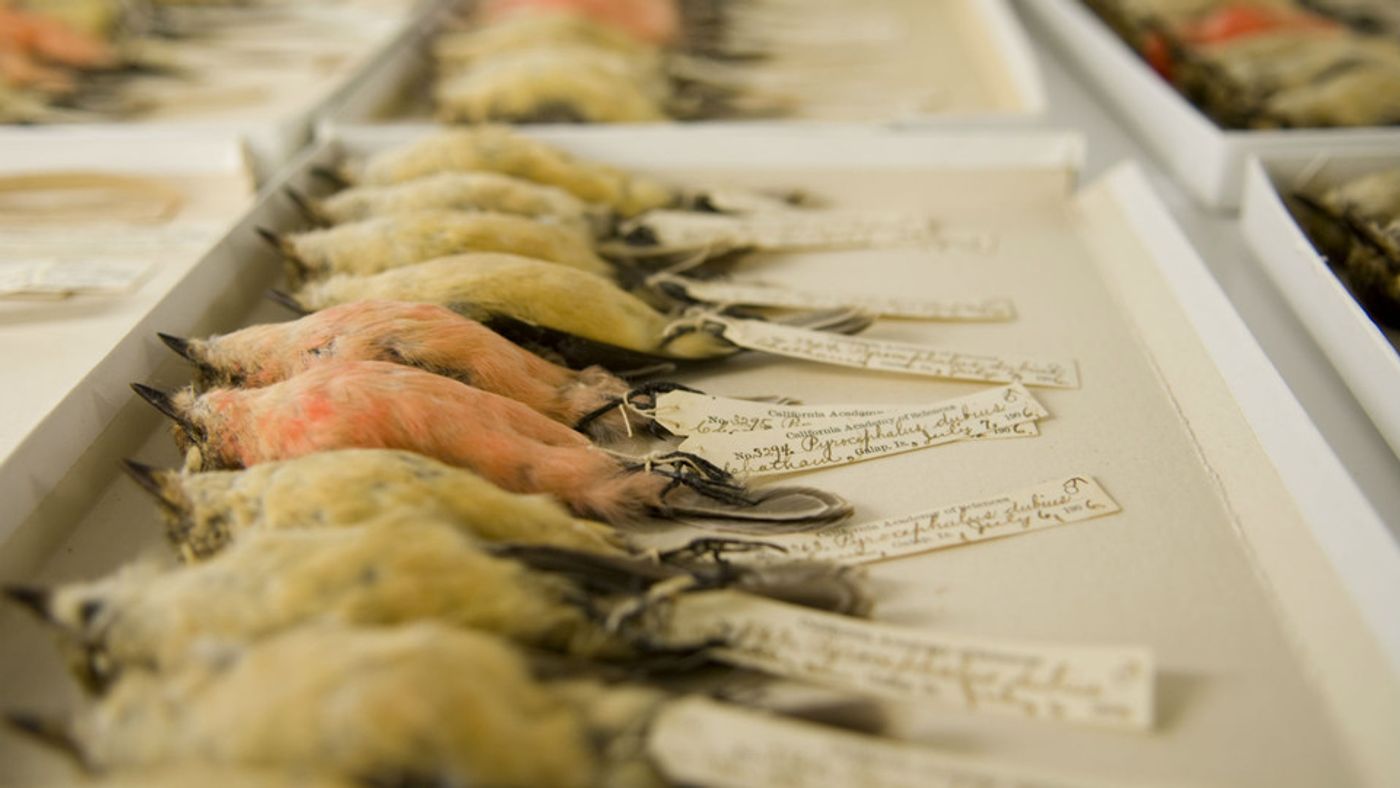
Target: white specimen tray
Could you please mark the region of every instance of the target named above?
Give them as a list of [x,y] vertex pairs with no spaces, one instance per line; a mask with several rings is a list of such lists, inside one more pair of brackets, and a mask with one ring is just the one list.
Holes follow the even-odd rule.
[[1252,158],[1248,164],[1241,221],[1243,233],[1257,257],[1393,449],[1400,453],[1400,332],[1381,327],[1367,315],[1291,215],[1279,193],[1294,189],[1305,176],[1313,190],[1378,170],[1400,167],[1400,147],[1365,149],[1352,147],[1323,156],[1270,156],[1264,159]]
[[[206,255],[253,205],[254,191],[241,146],[233,141],[164,131],[141,136],[92,130],[59,137],[34,139],[21,149],[0,145],[0,175],[54,172],[74,172],[141,177],[176,191],[182,199],[176,215],[158,224],[69,221],[45,231],[48,238],[71,232],[72,245],[46,240],[44,249],[95,261],[113,256],[112,247],[127,246],[120,258],[149,259],[152,268],[130,293],[82,294],[62,299],[0,299],[0,363],[7,371],[0,395],[0,502],[0,538],[8,534],[63,476],[112,419],[127,398],[127,382],[149,372],[151,360],[161,358],[144,346],[151,331],[173,319],[195,319],[211,310],[211,303],[191,300],[189,292],[214,292],[238,271],[218,269]],[[31,255],[22,239],[46,225],[9,226],[0,221],[0,259],[22,262]]]
[[[1133,734],[950,711],[931,704],[893,705],[899,734],[932,747],[1123,784],[1295,786],[1393,784],[1400,779],[1400,690],[1395,610],[1400,564],[1386,532],[1336,462],[1138,172],[1127,166],[1074,193],[1072,183],[1082,150],[1077,138],[1029,133],[991,140],[965,135],[830,134],[602,128],[545,132],[546,138],[583,155],[690,181],[802,188],[842,206],[928,211],[956,237],[991,239],[992,245],[794,255],[757,260],[740,273],[827,291],[1012,298],[1019,320],[1006,324],[877,323],[870,335],[976,350],[1076,358],[1083,383],[1079,390],[1034,390],[1053,415],[1037,438],[967,442],[810,474],[800,480],[847,496],[861,520],[911,513],[1080,473],[1096,477],[1124,509],[1117,516],[872,566],[882,620],[949,632],[1072,644],[1140,644],[1153,648],[1159,672],[1155,730]],[[177,461],[165,429],[145,405],[128,396],[121,414],[0,549],[0,580],[50,581],[98,575],[161,545],[161,529],[151,501],[115,469],[120,456],[169,466]],[[284,317],[269,307],[241,316],[229,306],[250,303],[276,276],[277,264],[252,236],[252,226],[291,227],[299,221],[290,203],[273,191],[205,264],[223,276],[188,283],[181,306],[149,328],[190,335]],[[718,394],[782,393],[815,403],[926,403],[978,390],[979,386],[748,357],[712,373],[681,378]],[[44,629],[17,610],[0,611],[0,705],[59,710],[77,696]],[[0,780],[25,783],[66,768],[59,759],[9,734],[0,735]],[[384,147],[393,135],[381,130],[316,148],[287,178],[300,189],[316,187],[307,170],[342,151],[353,155]],[[146,382],[169,387],[188,379],[177,363],[160,367],[160,343],[151,335],[130,337],[148,363]]]
[[1389,145],[1400,149],[1400,128],[1356,128],[1241,131],[1222,129],[1159,76],[1080,0],[1022,0],[1021,8],[1035,18],[1051,34],[1063,55],[1077,67],[1085,81],[1097,88],[1148,148],[1192,195],[1207,206],[1224,210],[1239,208],[1242,195],[1245,159],[1251,154],[1263,155],[1320,153],[1361,145]]
[[[843,91],[852,103],[848,106],[801,110],[786,121],[797,120],[816,123],[883,122],[912,125],[955,123],[973,124],[1036,120],[1046,109],[1045,89],[1028,39],[1007,0],[941,0],[936,4],[916,0],[885,0],[909,21],[908,34],[897,56],[888,56],[889,70],[867,84],[843,85],[842,73],[812,74],[812,89]],[[351,126],[367,124],[431,124],[429,93],[431,82],[430,32],[421,39],[404,41],[376,72],[358,83],[327,116],[333,126]],[[927,96],[927,101],[895,100],[894,96]],[[694,125],[729,126],[725,121],[706,121]]]
[[156,107],[127,121],[40,124],[31,126],[0,125],[0,149],[23,149],[45,138],[65,139],[77,146],[91,133],[147,139],[164,134],[199,135],[247,144],[256,176],[265,180],[307,144],[315,121],[341,100],[342,95],[376,71],[399,42],[414,35],[418,26],[443,0],[426,3],[293,3],[249,9],[203,9],[195,13],[225,14],[229,22],[210,32],[219,42],[216,47],[197,40],[177,43],[178,62],[190,71],[182,76],[141,77],[142,88],[157,96]]

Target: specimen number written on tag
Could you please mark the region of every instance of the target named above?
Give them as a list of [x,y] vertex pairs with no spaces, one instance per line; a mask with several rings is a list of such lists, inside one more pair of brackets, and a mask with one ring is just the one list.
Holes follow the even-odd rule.
[[887,413],[844,421],[829,421],[806,427],[739,432],[692,433],[681,445],[681,450],[697,454],[739,476],[757,476],[798,472],[842,465],[983,436],[1024,437],[1038,435],[1034,422],[1050,414],[1021,384],[1012,384],[910,411]]

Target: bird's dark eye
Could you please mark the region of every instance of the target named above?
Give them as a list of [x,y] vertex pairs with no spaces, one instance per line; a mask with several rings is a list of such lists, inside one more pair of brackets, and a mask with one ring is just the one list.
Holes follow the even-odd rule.
[[101,613],[104,607],[104,603],[100,600],[93,599],[84,601],[79,608],[79,617],[81,624],[85,627],[91,624],[94,619]]

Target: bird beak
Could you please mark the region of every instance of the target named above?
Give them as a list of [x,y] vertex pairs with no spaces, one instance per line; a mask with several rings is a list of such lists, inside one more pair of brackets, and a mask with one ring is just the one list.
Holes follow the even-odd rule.
[[264,227],[256,227],[255,229],[258,235],[272,248],[276,250],[280,254],[285,252],[285,246],[281,235],[274,231]]
[[172,350],[177,354],[188,361],[198,364],[200,360],[194,355],[190,341],[186,339],[163,333],[157,332],[158,337]]
[[45,621],[57,624],[51,612],[51,605],[52,593],[47,589],[35,587],[16,585],[7,585],[2,589],[5,596],[22,606],[27,608]]
[[137,484],[164,504],[173,505],[166,495],[161,477],[164,471],[130,459],[123,459],[121,462],[124,469]]
[[74,758],[85,770],[89,767],[80,746],[65,723],[42,717],[37,714],[26,712],[5,712],[4,722],[16,730],[42,743],[55,748]]
[[267,291],[266,296],[268,299],[289,309],[300,316],[305,316],[312,313],[294,297],[283,291],[274,289]]
[[132,383],[131,387],[140,396],[163,414],[177,423],[181,428],[192,440],[200,441],[204,439],[203,431],[184,414],[176,406],[170,395],[157,389],[137,383]]

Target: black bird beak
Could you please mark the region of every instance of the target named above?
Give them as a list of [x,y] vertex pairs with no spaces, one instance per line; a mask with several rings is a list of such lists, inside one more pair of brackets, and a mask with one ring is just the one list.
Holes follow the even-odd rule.
[[30,610],[45,621],[53,622],[50,606],[52,595],[50,591],[43,588],[18,585],[8,585],[3,588],[3,594],[13,601]]
[[255,227],[256,231],[260,237],[281,254],[286,251],[280,235],[274,231],[263,227]]
[[167,393],[139,383],[132,383],[131,388],[146,401],[169,418],[182,424],[186,421],[184,415],[180,413]]
[[205,438],[203,430],[178,409],[175,405],[169,394],[154,388],[137,383],[132,383],[131,388],[142,398],[163,414],[177,423],[181,428],[192,440],[201,441]]
[[165,500],[158,469],[130,459],[123,459],[121,463],[124,469],[133,480],[142,488],[160,500]]
[[77,741],[63,723],[50,720],[30,712],[6,712],[3,716],[5,723],[16,730],[44,744],[55,748],[74,758],[86,770],[89,766]]
[[308,197],[293,187],[285,186],[284,191],[287,198],[292,202],[307,221],[315,226],[322,227],[326,226],[330,223],[318,212]]
[[307,309],[294,297],[283,291],[272,289],[265,294],[268,299],[285,307],[291,310],[300,316],[310,315],[311,311]]
[[190,341],[183,338],[159,332],[157,332],[158,337],[172,350],[181,357],[191,362],[198,363],[198,359],[194,357],[191,347]]

